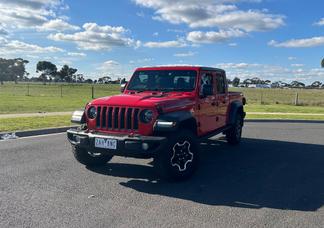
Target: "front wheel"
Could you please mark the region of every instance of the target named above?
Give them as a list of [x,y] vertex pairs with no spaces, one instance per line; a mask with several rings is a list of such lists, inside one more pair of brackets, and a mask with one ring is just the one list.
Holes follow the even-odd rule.
[[187,130],[182,130],[178,132],[168,135],[168,142],[165,148],[159,152],[154,159],[154,166],[159,174],[163,177],[170,180],[183,180],[191,177],[197,168],[198,160],[198,145],[195,136],[191,131]]
[[226,135],[227,142],[232,145],[236,145],[240,143],[242,134],[243,123],[243,119],[242,115],[238,113],[236,116],[235,122],[234,123],[232,127],[225,133]]
[[77,161],[84,165],[89,166],[98,166],[106,164],[107,162],[111,160],[113,156],[111,155],[104,155],[100,153],[97,153],[91,152],[85,149],[74,146],[72,146],[72,150],[73,154]]

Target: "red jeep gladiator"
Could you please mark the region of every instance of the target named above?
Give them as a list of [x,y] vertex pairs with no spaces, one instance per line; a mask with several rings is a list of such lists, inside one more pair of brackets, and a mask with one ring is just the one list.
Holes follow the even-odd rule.
[[225,71],[217,68],[190,66],[166,66],[162,67],[137,68],[130,80],[122,90],[122,94],[108,97],[98,98],[87,104],[83,111],[74,111],[71,122],[82,124],[78,129],[71,129],[66,132],[72,147],[75,158],[81,163],[88,166],[94,166],[106,164],[114,156],[120,156],[140,158],[153,158],[154,166],[162,177],[179,180],[190,177],[197,168],[199,153],[199,139],[209,137],[221,133],[225,134],[228,143],[234,145],[240,143],[245,113],[243,107],[245,103],[245,99],[241,93],[233,92],[228,92],[228,88]]

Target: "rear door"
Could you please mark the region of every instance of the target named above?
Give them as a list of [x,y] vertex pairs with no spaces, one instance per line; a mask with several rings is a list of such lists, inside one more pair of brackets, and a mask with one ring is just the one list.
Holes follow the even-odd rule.
[[225,73],[221,72],[216,72],[216,91],[217,109],[217,115],[219,119],[218,122],[217,127],[224,127],[226,124],[227,112],[229,104],[229,100],[227,84],[226,77]]
[[214,72],[208,71],[202,71],[200,75],[200,95],[202,95],[202,88],[204,84],[208,84],[213,86],[213,91],[214,91],[213,95],[205,97],[199,97],[199,128],[200,134],[204,134],[212,131],[216,129],[217,127],[216,115],[217,115],[216,97],[215,78],[216,76]]

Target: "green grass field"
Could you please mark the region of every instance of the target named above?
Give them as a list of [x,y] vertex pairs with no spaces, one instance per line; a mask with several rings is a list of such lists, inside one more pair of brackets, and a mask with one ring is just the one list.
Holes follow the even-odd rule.
[[[72,84],[67,85],[53,84],[41,85],[43,84],[29,84],[21,83],[17,84],[11,83],[6,83],[0,86],[0,114],[19,113],[71,111],[83,107],[88,102],[92,100],[92,85],[84,84]],[[247,112],[264,112],[319,113],[324,113],[324,90],[276,89],[264,89],[242,88],[230,88],[231,91],[241,91],[247,99],[248,104],[246,107]],[[119,93],[119,85],[94,85],[94,96],[99,97],[113,95]],[[296,93],[298,93],[299,106],[292,105],[295,101]]]
[[[29,84],[21,83],[17,84],[11,83],[6,83],[0,86],[0,114],[48,112],[73,111],[84,107],[86,103],[92,100],[92,85],[82,84],[67,85],[55,84],[48,85],[36,84]],[[281,89],[264,89],[242,88],[231,88],[230,91],[241,91],[247,99],[247,104],[244,109],[248,112],[256,112],[267,113],[272,112],[279,113],[275,115],[259,114],[248,114],[247,118],[280,119],[324,120],[324,116],[280,115],[280,113],[309,113],[324,114],[324,90],[303,90]],[[51,127],[70,125],[69,116],[60,116],[56,117],[50,116],[44,117],[4,118],[0,120],[0,132]],[[113,95],[119,93],[119,85],[94,85],[94,96],[99,97]],[[299,106],[293,105],[296,97],[296,93],[298,93]]]
[[23,130],[38,129],[56,127],[71,126],[71,124],[70,120],[71,116],[67,115],[68,116],[57,116],[35,117],[13,118],[8,118],[0,119],[0,132],[20,131]]
[[269,104],[267,105],[276,104],[293,105],[295,104],[296,94],[298,94],[298,106],[320,106],[324,107],[324,89],[268,89],[246,88],[230,88],[231,91],[238,91],[242,92],[247,99],[249,104]]
[[[0,114],[21,113],[46,112],[72,111],[84,107],[86,103],[92,100],[92,86],[87,84],[69,85],[60,85],[54,84],[50,85],[34,84],[29,84],[29,93],[27,84],[19,84],[7,83],[0,86]],[[119,93],[120,85],[94,85],[94,96],[97,97],[107,96]],[[61,89],[62,91],[62,97],[61,94]]]

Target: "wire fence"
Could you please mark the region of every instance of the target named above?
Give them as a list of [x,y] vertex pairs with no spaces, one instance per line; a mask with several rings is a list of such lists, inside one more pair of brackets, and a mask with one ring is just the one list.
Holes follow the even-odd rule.
[[239,91],[243,93],[246,98],[248,103],[253,104],[286,104],[290,105],[311,106],[324,106],[324,89],[269,89],[247,88],[231,88],[230,91]]
[[[53,83],[44,85],[40,83],[5,83],[4,85],[0,85],[0,94],[1,98],[10,97],[14,96],[18,98],[19,96],[36,97],[46,97],[49,99],[53,98],[57,99],[61,97],[67,99],[71,98],[78,99],[90,99],[117,94],[120,93],[120,85],[116,84],[67,84]],[[230,88],[230,91],[239,91],[243,93],[247,100],[248,104],[283,104],[309,106],[324,106],[324,90],[318,89],[270,89],[248,88]]]

